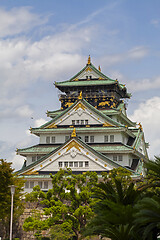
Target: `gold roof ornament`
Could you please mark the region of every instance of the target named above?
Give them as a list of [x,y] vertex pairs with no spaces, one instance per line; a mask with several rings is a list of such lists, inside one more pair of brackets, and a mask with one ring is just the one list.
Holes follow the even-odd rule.
[[78,97],[78,99],[82,99],[82,91],[81,91]]
[[92,64],[91,63],[91,58],[89,54],[88,61],[88,65]]
[[76,129],[74,128],[72,133],[71,136],[72,137],[76,137]]
[[98,70],[101,72],[101,68],[99,64]]
[[141,123],[137,124],[139,125],[139,129],[142,131],[143,131],[142,124]]

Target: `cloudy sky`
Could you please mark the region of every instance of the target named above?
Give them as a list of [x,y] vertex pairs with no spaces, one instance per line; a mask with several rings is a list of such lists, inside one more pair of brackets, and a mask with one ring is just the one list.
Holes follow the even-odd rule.
[[29,134],[29,128],[39,126],[47,120],[45,112],[48,110],[57,110],[60,106],[56,90],[53,85],[53,81],[61,81],[69,79],[85,66],[89,53],[91,56],[92,63],[96,66],[100,65],[103,73],[111,78],[118,79],[121,83],[125,84],[132,96],[128,103],[128,115],[133,121],[141,122],[145,132],[145,140],[150,143],[149,154],[151,158],[160,154],[160,46],[160,0],[155,0],[151,1],[141,0],[127,1],[129,0],[58,0],[60,1],[52,0],[0,0],[0,158],[4,158],[13,162],[13,167],[17,169],[21,168],[24,160],[15,154],[15,148],[23,148],[38,143],[38,138]]

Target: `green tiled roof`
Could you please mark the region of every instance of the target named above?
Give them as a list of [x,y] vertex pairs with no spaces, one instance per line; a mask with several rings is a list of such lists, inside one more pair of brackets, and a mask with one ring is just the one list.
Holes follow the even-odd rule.
[[46,147],[43,143],[43,145],[36,145],[26,148],[22,149],[18,149],[17,152],[18,153],[22,154],[29,153],[34,153],[39,154],[43,153],[46,154],[56,149],[58,147],[56,146],[52,146],[54,145],[50,146],[46,145]]
[[[107,157],[101,153],[95,150],[87,144],[82,141],[78,138],[74,138],[77,142],[85,148],[92,152],[94,154],[98,157],[103,160],[107,163],[111,164],[114,167],[121,167],[126,168],[124,167],[119,164],[115,162],[111,159]],[[31,169],[38,164],[42,163],[42,162],[57,151],[64,147],[71,139],[69,139],[69,140],[60,146],[58,147],[54,150],[47,154],[43,157],[36,161],[25,167],[24,167],[15,173],[19,174],[23,174],[22,173]]]
[[[101,72],[91,63],[89,64],[88,64],[79,72],[69,80],[60,82],[55,82],[55,86],[58,87],[69,87],[73,86],[77,87],[84,86],[90,86],[103,85],[107,85],[118,84],[119,88],[122,89],[126,88],[125,85],[121,84],[116,80],[114,80],[108,77]],[[100,79],[96,79],[80,80],[78,79],[77,81],[78,76],[88,67],[89,67],[98,75]],[[131,94],[127,93],[125,94],[129,97],[131,97]]]
[[103,145],[101,146],[94,146],[94,145],[91,147],[97,151],[104,152],[102,151],[106,152],[109,151],[110,153],[110,150],[113,154],[114,151],[120,151],[120,152],[133,150],[133,148],[129,146],[125,145],[115,145],[117,146],[113,145],[110,145],[106,146],[108,145],[104,146]]
[[40,128],[43,128],[54,122],[59,118],[63,116],[63,115],[69,111],[79,102],[81,102],[87,107],[93,111],[99,116],[100,116],[106,120],[107,121],[113,124],[113,125],[120,126],[125,126],[122,124],[118,123],[109,117],[107,116],[102,112],[94,107],[84,99],[76,99],[78,100],[69,107],[62,112],[53,119],[50,121],[41,126]]

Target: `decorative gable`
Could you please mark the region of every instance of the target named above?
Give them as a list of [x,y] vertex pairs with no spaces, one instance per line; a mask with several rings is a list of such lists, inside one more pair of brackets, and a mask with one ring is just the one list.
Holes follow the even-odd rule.
[[72,80],[80,79],[78,80],[85,79],[89,80],[92,79],[96,79],[100,78],[100,75],[93,70],[90,66],[88,66],[77,76],[75,77],[77,78]]
[[63,145],[62,147],[50,154],[39,162],[37,162],[35,166],[30,166],[27,171],[24,170],[23,174],[31,174],[31,172],[35,173],[36,172],[53,172],[57,171],[61,168],[70,168],[74,171],[108,171],[114,168],[115,167],[119,167],[119,165],[113,162],[109,159],[103,156],[102,156],[98,153],[85,145],[79,140],[75,138],[71,138],[70,141]]
[[90,108],[83,102],[82,101],[78,101],[78,102],[69,108],[68,109],[62,116],[58,117],[56,121],[53,122],[53,121],[49,124],[46,125],[45,128],[55,128],[58,126],[65,126],[86,125],[102,125],[107,127],[116,126],[110,121],[109,116],[107,119],[94,111]]

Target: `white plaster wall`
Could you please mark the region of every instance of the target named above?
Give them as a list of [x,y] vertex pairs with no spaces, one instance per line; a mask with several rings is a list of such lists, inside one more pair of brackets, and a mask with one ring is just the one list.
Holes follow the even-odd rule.
[[97,171],[95,170],[100,171],[105,169],[99,165],[95,162],[91,160],[86,156],[82,154],[77,153],[77,154],[73,159],[69,153],[67,154],[65,154],[59,157],[60,158],[54,161],[53,159],[50,164],[47,164],[49,165],[43,168],[43,166],[41,170],[42,172],[45,171],[58,171],[60,169],[58,165],[58,162],[69,162],[69,161],[73,162],[77,162],[84,161],[82,162],[89,161],[89,166],[88,168],[86,167],[81,168],[79,167],[76,168],[74,167],[70,169],[81,171],[88,170],[93,171]]
[[94,124],[100,124],[102,123],[98,120],[98,116],[94,116],[93,114],[89,114],[89,113],[83,110],[81,111],[83,111],[81,115],[80,115],[76,112],[75,111],[73,112],[69,115],[66,116],[68,117],[64,120],[62,119],[60,123],[57,124],[60,125],[72,125],[72,120],[88,120],[88,123],[89,125]]
[[[119,153],[115,154],[117,153],[114,154],[118,156],[119,155],[123,155],[123,161],[117,161],[115,162],[123,166],[129,166],[130,167],[132,163],[132,160],[135,158],[137,158],[131,154],[124,154],[126,153],[122,154],[117,154]],[[106,156],[112,160],[113,160],[113,153],[109,154],[105,154],[105,156]]]
[[[38,180],[39,179],[34,179],[30,178],[32,179],[26,179],[27,181],[27,183],[28,181],[30,186],[30,182],[34,182],[34,186],[38,185],[39,184],[37,183],[42,181],[42,187],[41,189],[47,191],[47,190],[52,188],[52,180],[47,178],[48,179],[42,178]],[[33,188],[25,188],[25,185],[24,188],[24,192],[28,193],[32,192]],[[48,189],[46,189],[43,187],[44,185],[44,181],[47,181],[48,183]]]
[[[91,133],[91,132],[88,133],[86,127],[86,133],[77,133],[78,137],[79,135],[83,141],[85,140],[85,136],[89,136],[89,140],[90,138],[90,136],[94,136],[94,142],[95,142],[99,143],[104,142],[104,135],[108,135],[109,137],[109,143],[110,141],[110,135],[114,135],[114,142],[123,142],[124,139],[124,144],[126,144],[128,140],[128,138],[123,133],[107,132],[107,127],[105,133],[99,133],[95,132]],[[40,137],[40,144],[46,144],[46,139],[47,135],[49,137],[55,136],[56,138],[56,142],[54,143],[60,144],[65,142],[65,136],[70,136],[70,134],[66,133],[67,134],[63,133],[64,134],[41,134]],[[71,129],[71,133],[72,131],[74,129]]]

